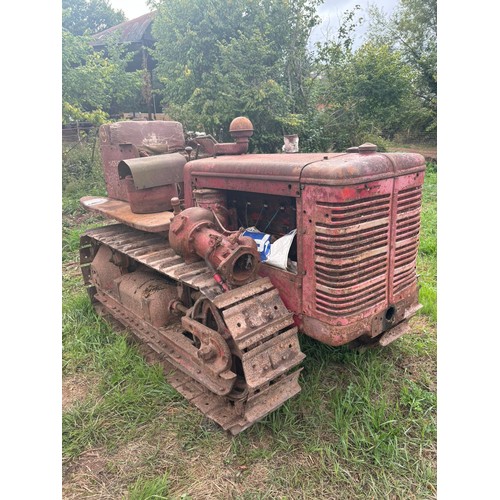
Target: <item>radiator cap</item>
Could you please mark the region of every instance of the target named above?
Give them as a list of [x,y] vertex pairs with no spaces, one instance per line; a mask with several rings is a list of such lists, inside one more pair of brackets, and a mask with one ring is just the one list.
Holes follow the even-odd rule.
[[360,145],[358,149],[360,153],[376,152],[378,148],[377,145],[370,143],[365,143],[361,145]]

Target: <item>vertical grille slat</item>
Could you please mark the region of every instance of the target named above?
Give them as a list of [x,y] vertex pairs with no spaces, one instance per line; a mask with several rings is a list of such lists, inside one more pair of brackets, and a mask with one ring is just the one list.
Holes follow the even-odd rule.
[[399,191],[397,195],[397,209],[396,228],[394,261],[393,286],[392,294],[396,295],[415,283],[417,279],[416,266],[420,228],[420,221],[422,194],[422,187],[418,186]]
[[333,317],[342,317],[354,315],[387,300],[388,252],[389,248],[391,199],[391,194],[380,194],[370,198],[331,203],[316,201],[315,244],[316,305],[318,311]]

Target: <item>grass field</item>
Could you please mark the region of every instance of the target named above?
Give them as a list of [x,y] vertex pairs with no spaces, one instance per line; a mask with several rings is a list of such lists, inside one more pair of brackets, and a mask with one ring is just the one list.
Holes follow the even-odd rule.
[[436,498],[436,165],[430,165],[426,174],[420,251],[418,261],[423,309],[411,322],[411,332],[386,348],[361,351],[325,346],[302,335],[301,346],[306,355],[301,381],[302,392],[262,421],[236,437],[230,438],[208,421],[165,382],[159,367],[147,365],[134,346],[102,319],[94,314],[82,285],[78,264],[78,237],[85,229],[100,225],[101,219],[83,212],[78,205],[79,196],[104,193],[96,159],[92,168],[87,164],[89,155],[83,151],[77,161],[73,159],[64,179],[63,228],[63,498],[198,499],[218,498],[259,499],[325,498],[330,499],[419,499]]

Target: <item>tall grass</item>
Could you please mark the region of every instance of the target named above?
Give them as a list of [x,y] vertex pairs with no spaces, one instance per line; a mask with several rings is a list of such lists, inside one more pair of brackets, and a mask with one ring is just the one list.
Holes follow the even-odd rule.
[[423,194],[423,202],[421,220],[421,232],[417,266],[420,277],[420,301],[423,306],[423,313],[427,315],[433,322],[437,322],[437,164],[429,162],[427,165],[426,176]]

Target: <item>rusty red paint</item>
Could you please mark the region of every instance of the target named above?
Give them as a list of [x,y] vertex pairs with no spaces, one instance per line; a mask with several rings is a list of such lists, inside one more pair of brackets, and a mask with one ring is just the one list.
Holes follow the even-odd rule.
[[235,139],[235,143],[216,143],[214,146],[214,155],[238,155],[246,153],[248,151],[249,139],[253,134],[253,125],[249,119],[245,117],[236,117],[231,123],[229,129],[230,135]]
[[172,152],[183,151],[185,144],[182,126],[179,122],[155,121],[128,121],[102,125],[99,130],[100,145],[104,176],[108,197],[128,202],[128,191],[125,181],[119,178],[118,166],[121,160],[126,160],[140,157],[143,150],[149,154],[156,149],[166,152]]
[[202,259],[213,269],[214,275],[218,275],[231,286],[239,286],[253,281],[256,277],[260,260],[254,239],[241,235],[241,230],[228,235],[223,234],[222,229],[218,227],[213,213],[209,209],[198,207],[191,207],[177,214],[172,221],[169,232],[169,242],[172,248],[187,262],[191,262]]
[[127,188],[127,193],[131,211],[137,214],[145,214],[163,212],[172,209],[171,199],[179,194],[176,184],[170,184],[162,186],[141,189],[137,189],[131,176],[126,176],[125,180]]
[[[281,291],[287,305],[303,323],[305,333],[333,345],[339,345],[371,332],[371,319],[394,308],[396,325],[419,300],[415,292],[416,274],[416,255],[418,246],[420,194],[425,164],[421,156],[414,154],[378,154],[369,149],[363,153],[343,154],[250,155],[200,160],[186,165],[185,182],[192,187],[267,193],[300,197],[297,207],[298,246],[299,254],[297,276],[262,264],[260,274],[268,276]],[[411,295],[410,304],[404,301]]]
[[116,220],[136,229],[153,233],[163,233],[168,232],[173,215],[173,213],[169,211],[147,214],[137,214],[132,211],[129,203],[121,200],[104,197],[88,196],[80,199],[80,203],[86,210],[94,212],[108,218]]

